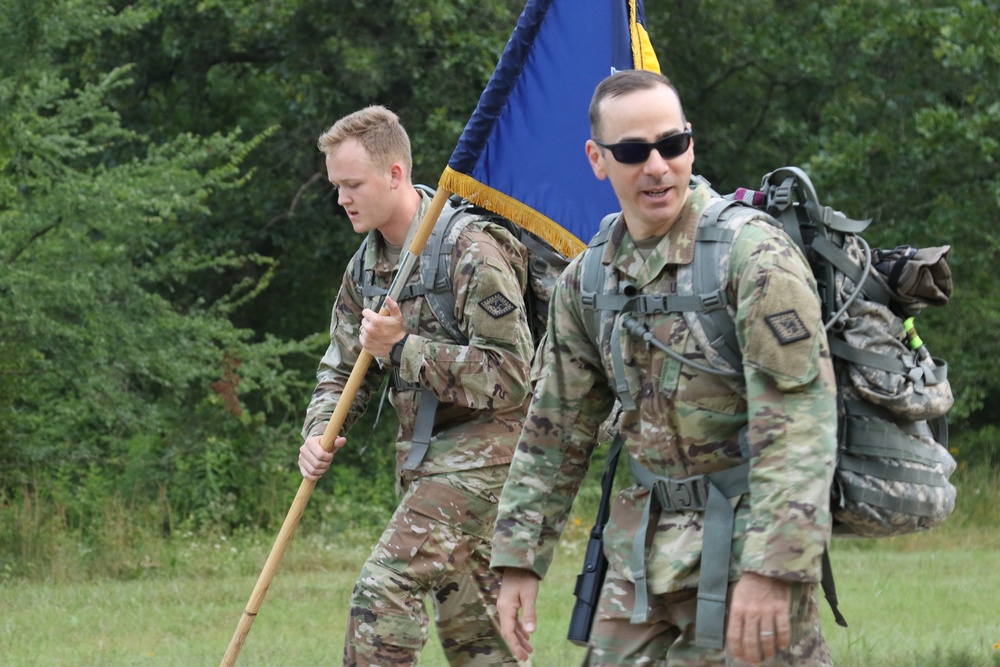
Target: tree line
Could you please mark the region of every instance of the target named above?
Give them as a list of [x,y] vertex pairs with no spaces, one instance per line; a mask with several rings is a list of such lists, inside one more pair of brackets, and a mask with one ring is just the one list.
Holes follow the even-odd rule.
[[[435,184],[523,8],[522,0],[288,0],[266,4],[234,0],[0,0],[0,510],[28,489],[63,509],[66,522],[85,527],[90,512],[111,495],[135,501],[163,498],[168,524],[268,525],[286,506],[295,486],[298,432],[344,266],[359,241],[336,205],[314,140],[337,118],[370,103],[383,103],[398,112],[414,139],[414,181]],[[646,24],[662,67],[681,91],[695,135],[696,170],[722,192],[759,184],[765,172],[795,164],[808,170],[824,202],[856,218],[875,218],[867,236],[874,246],[950,244],[956,291],[948,307],[921,315],[920,331],[934,354],[948,360],[956,399],[951,432],[961,460],[976,466],[1000,463],[996,410],[1000,405],[1000,378],[996,373],[997,289],[1000,132],[1000,4],[981,0],[899,3],[645,0]],[[392,493],[391,417],[357,426],[358,447],[350,449],[328,488],[387,501]],[[374,481],[361,487],[337,483],[360,477]]]

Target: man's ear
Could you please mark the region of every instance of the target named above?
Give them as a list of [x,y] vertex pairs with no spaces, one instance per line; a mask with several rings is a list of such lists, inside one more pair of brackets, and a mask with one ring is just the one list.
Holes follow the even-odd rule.
[[592,140],[588,139],[585,146],[586,151],[590,165],[596,177],[600,180],[604,180],[608,177],[604,165],[604,158],[603,150]]
[[390,185],[391,189],[396,189],[402,184],[404,172],[403,166],[397,162],[391,165],[389,169]]

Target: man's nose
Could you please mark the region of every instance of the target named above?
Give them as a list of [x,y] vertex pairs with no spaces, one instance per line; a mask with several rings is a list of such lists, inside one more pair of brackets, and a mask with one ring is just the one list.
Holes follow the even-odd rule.
[[662,175],[671,169],[670,160],[664,158],[657,149],[653,148],[643,165],[643,171],[648,174],[656,176]]

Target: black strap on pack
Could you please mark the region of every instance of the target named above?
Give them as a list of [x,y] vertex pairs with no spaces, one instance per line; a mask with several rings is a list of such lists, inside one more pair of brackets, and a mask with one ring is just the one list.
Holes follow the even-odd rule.
[[845,618],[839,610],[836,589],[829,553],[829,549],[827,546],[822,555],[822,576],[821,583],[824,594],[833,615],[836,623],[842,627],[849,627]]
[[602,493],[595,522],[590,533],[582,572],[577,576],[574,594],[576,601],[573,608],[567,638],[573,643],[580,646],[586,646],[590,635],[596,610],[608,563],[603,550],[603,533],[609,517],[614,478],[624,439],[619,432],[612,442],[603,472],[601,484]]

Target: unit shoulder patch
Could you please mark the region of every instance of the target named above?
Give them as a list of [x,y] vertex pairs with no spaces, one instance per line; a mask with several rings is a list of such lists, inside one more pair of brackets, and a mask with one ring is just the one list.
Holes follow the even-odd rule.
[[767,323],[780,344],[785,345],[798,341],[810,338],[812,335],[795,310],[791,309],[770,315],[764,318]]
[[516,310],[517,306],[499,291],[479,301],[478,305],[486,312],[495,319],[503,317]]

